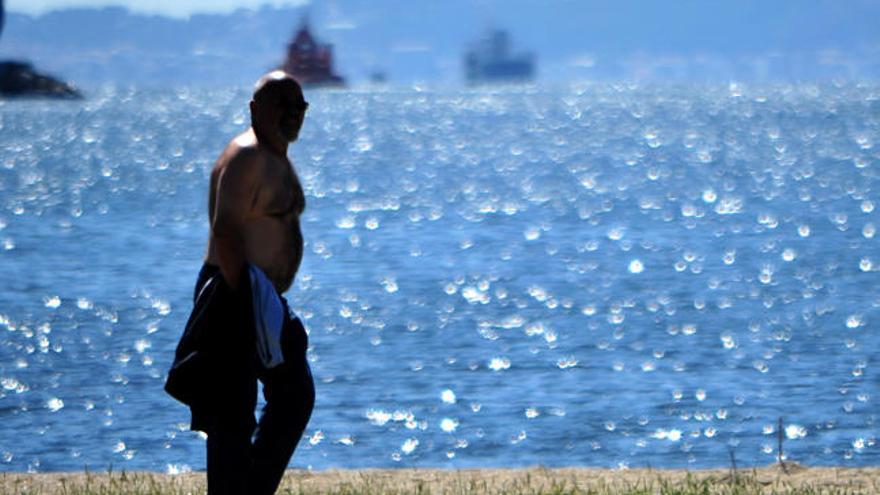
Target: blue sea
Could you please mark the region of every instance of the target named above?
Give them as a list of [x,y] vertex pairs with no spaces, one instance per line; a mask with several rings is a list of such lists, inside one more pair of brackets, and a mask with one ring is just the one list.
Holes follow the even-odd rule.
[[[785,458],[809,465],[880,465],[878,351],[880,340],[880,85],[850,84],[696,85],[587,84],[562,88],[436,89],[416,87],[305,93],[311,104],[301,138],[289,152],[306,191],[306,259],[287,298],[310,330],[309,357],[319,394],[314,415],[290,465],[297,468],[590,466],[605,467],[675,467],[760,466],[775,462],[781,437]],[[116,88],[97,89],[84,102],[0,101],[0,471],[143,470],[173,473],[205,469],[204,436],[188,431],[189,411],[163,392],[163,383],[186,318],[207,238],[208,173],[225,143],[248,126],[248,88]]]

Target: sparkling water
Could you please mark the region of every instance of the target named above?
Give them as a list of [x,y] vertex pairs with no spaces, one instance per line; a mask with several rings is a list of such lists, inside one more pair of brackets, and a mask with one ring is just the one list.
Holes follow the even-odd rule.
[[[620,84],[557,89],[307,92],[311,105],[303,132],[291,153],[306,192],[306,257],[288,299],[310,328],[310,357],[318,395],[315,411],[291,467],[456,467],[545,465],[691,467],[764,465],[776,461],[780,437],[786,458],[811,465],[878,465],[879,384],[872,356],[880,346],[880,239],[880,87],[875,85],[643,86]],[[204,437],[188,431],[189,412],[161,389],[188,311],[207,236],[207,186],[209,170],[225,143],[248,125],[246,90],[161,89],[106,89],[83,102],[0,101],[0,471],[120,469],[171,472],[204,469]]]

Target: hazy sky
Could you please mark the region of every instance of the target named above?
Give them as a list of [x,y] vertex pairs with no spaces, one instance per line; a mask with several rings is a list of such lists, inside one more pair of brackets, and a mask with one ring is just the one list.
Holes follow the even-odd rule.
[[95,7],[115,5],[124,6],[133,11],[148,13],[157,13],[174,16],[187,16],[195,12],[228,12],[238,8],[256,8],[267,4],[275,6],[294,6],[309,3],[309,0],[5,0],[6,10],[31,14],[39,14],[58,9],[76,7]]

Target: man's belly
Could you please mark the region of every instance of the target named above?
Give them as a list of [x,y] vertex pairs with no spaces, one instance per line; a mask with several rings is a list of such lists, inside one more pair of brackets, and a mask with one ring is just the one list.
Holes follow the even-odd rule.
[[248,222],[244,233],[245,255],[248,262],[260,268],[273,283],[276,289],[280,292],[286,291],[292,283],[302,258],[303,242],[298,229],[294,231],[290,226],[275,218],[268,218]]

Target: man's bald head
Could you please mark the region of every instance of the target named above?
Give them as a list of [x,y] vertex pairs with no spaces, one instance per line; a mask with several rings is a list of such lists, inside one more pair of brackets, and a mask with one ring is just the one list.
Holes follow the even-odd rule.
[[255,83],[253,97],[253,101],[260,101],[268,97],[277,97],[278,95],[293,96],[302,102],[303,96],[301,86],[290,74],[280,70],[275,70],[264,75]]

